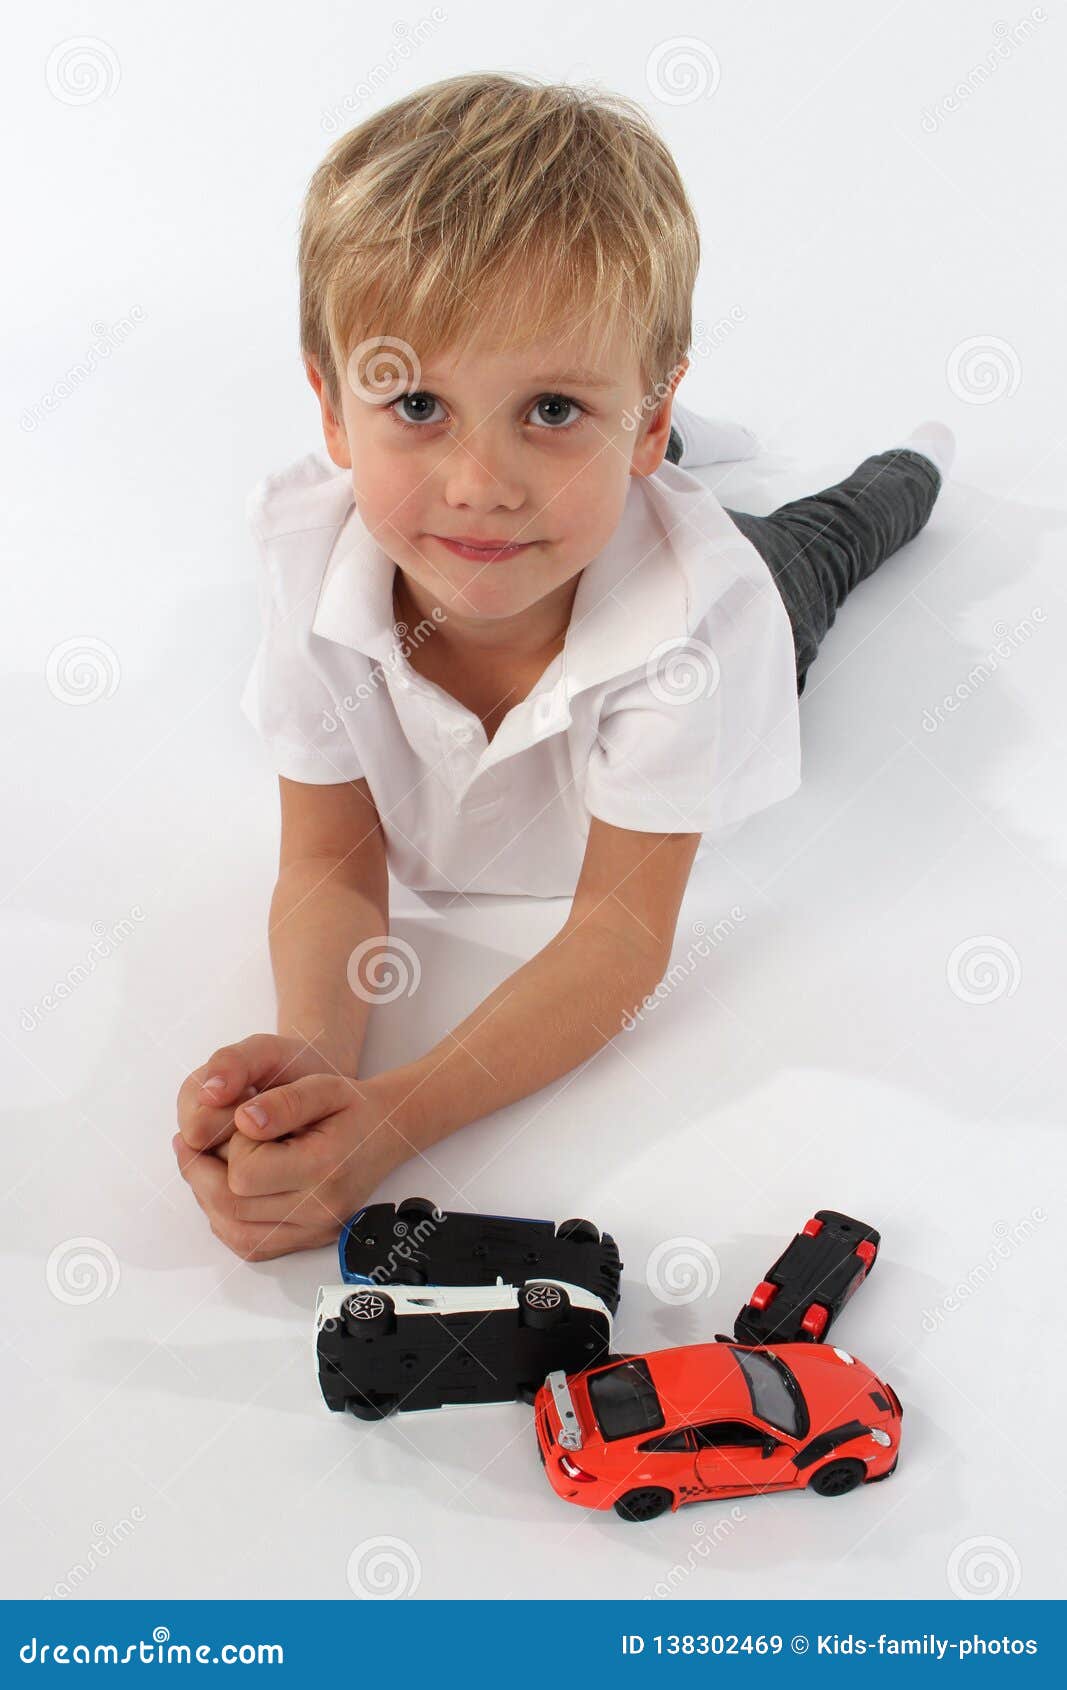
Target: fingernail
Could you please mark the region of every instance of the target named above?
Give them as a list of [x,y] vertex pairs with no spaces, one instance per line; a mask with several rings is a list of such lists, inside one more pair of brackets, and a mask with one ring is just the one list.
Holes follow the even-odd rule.
[[227,1082],[224,1076],[220,1075],[213,1075],[204,1082],[202,1089],[213,1092],[217,1095],[226,1089]]
[[255,1104],[249,1104],[242,1107],[242,1113],[249,1118],[259,1127],[265,1127],[268,1119],[266,1111],[260,1106]]

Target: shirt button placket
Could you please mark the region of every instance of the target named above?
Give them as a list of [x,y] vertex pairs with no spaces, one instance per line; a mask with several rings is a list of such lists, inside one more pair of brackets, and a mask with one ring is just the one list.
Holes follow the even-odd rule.
[[[464,773],[463,785],[466,790],[470,759],[469,748],[475,732],[468,724],[456,723],[449,730],[449,738],[458,749],[457,754],[449,759],[454,771],[462,766]],[[459,814],[462,807],[462,798],[454,798],[453,805],[455,814]]]

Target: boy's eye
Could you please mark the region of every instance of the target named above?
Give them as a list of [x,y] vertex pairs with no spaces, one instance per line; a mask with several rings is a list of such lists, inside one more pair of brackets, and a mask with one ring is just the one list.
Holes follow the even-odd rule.
[[389,407],[396,412],[399,406],[412,407],[415,413],[411,415],[406,412],[398,414],[403,422],[419,425],[431,421],[441,420],[427,415],[438,402],[428,393],[418,391],[403,395]]
[[[561,394],[547,394],[538,399],[529,415],[537,417],[536,427],[543,431],[563,432],[576,426],[576,422],[568,419],[567,413],[572,412],[582,416],[585,410],[575,401]],[[387,407],[403,425],[414,428],[430,425],[443,420],[433,415],[434,407],[440,403],[432,395],[423,391],[416,391],[400,396]]]
[[566,419],[559,414],[563,411],[581,412],[576,402],[562,395],[550,394],[538,400],[531,415],[542,413],[539,421],[560,432],[561,425],[566,424]]

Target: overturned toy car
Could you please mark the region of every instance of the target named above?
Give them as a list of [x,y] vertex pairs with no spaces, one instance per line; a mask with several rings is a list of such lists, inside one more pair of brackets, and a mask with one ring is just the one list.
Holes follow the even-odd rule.
[[869,1225],[837,1211],[820,1210],[808,1220],[758,1284],[735,1322],[734,1335],[738,1344],[755,1345],[823,1341],[839,1313],[875,1265],[881,1235]]
[[365,1206],[348,1220],[339,1239],[340,1278],[348,1284],[472,1286],[493,1284],[501,1280],[517,1286],[535,1277],[581,1286],[598,1296],[613,1315],[618,1309],[622,1264],[615,1240],[586,1219],[576,1218],[561,1222],[458,1211],[444,1211],[425,1198],[409,1198],[396,1205],[384,1203]]
[[552,1370],[577,1371],[605,1358],[610,1350],[612,1315],[600,1298],[583,1287],[545,1278],[514,1286],[501,1284],[478,1287],[321,1287],[315,1310],[315,1347],[320,1388],[329,1409],[377,1420],[395,1411],[413,1411],[456,1405],[533,1400],[538,1388]]

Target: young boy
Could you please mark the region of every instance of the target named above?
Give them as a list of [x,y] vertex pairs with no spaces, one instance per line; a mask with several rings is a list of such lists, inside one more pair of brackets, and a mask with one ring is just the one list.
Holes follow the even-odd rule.
[[[263,551],[263,639],[241,704],[268,742],[280,784],[283,835],[268,934],[278,994],[278,1034],[255,1034],[217,1052],[182,1083],[176,1159],[218,1238],[249,1260],[325,1245],[389,1172],[462,1125],[538,1090],[598,1051],[667,971],[680,902],[703,834],[719,837],[796,790],[800,777],[798,699],[822,638],[847,594],[925,524],[952,457],[952,434],[937,422],[865,461],[843,482],[761,518],[727,511],[684,464],[746,454],[744,431],[718,431],[683,413],[672,429],[673,394],[686,368],[700,238],[676,165],[636,103],[497,75],[467,76],[439,83],[397,103],[340,138],[311,180],[300,240],[302,354],[319,403],[329,461],[313,453],[255,488],[249,514]],[[421,1059],[369,1078],[356,1078],[373,991],[359,962],[369,951],[388,958],[388,871],[413,888],[571,897],[560,932]]]

